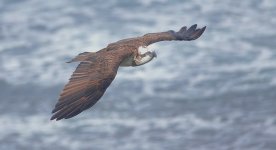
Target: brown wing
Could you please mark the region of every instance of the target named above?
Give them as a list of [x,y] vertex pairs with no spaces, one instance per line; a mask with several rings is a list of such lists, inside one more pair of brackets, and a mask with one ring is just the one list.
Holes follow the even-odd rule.
[[186,26],[182,27],[178,32],[176,32],[172,30],[165,32],[155,33],[151,33],[147,34],[142,37],[143,39],[144,45],[146,45],[146,46],[156,42],[163,41],[179,40],[180,41],[189,41],[194,40],[200,37],[205,30],[206,28],[206,26],[205,26],[202,28],[197,28],[197,24],[194,25],[192,25],[188,30]]
[[144,36],[133,38],[124,39],[108,45],[109,47],[116,46],[119,44],[126,45],[136,45],[137,47],[142,46],[147,46],[156,42],[163,41],[179,40],[180,41],[189,41],[194,40],[198,38],[202,35],[206,28],[206,26],[202,28],[197,28],[197,24],[194,25],[192,25],[188,30],[186,26],[183,27],[177,32],[170,30],[166,32],[152,33],[145,34]]
[[50,118],[53,120],[67,119],[73,117],[77,115],[83,111],[93,106],[102,96],[115,77],[121,60],[114,60],[116,57],[113,58],[113,60],[107,59],[103,57],[90,58],[92,59],[89,61],[81,62],[76,69],[71,77],[69,82],[64,88],[60,95],[59,100],[52,112],[52,113],[56,113]]

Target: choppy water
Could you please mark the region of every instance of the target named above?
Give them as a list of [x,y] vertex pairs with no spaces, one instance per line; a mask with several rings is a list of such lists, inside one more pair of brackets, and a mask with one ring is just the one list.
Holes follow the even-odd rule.
[[[101,1],[80,0],[76,1],[56,0],[41,1],[31,0],[0,0],[0,113],[0,150],[7,150],[64,150],[104,150],[108,149],[133,150],[233,150],[276,150],[276,53],[275,49],[276,33],[276,1],[270,0],[245,0],[241,1],[225,0],[196,0],[190,1],[174,0],[157,0],[121,1],[117,0]],[[207,30],[201,38],[192,42],[165,42],[156,44],[151,47],[158,52],[158,58],[147,65],[136,68],[121,68],[116,79],[96,106],[73,119],[56,122],[49,120],[51,111],[63,86],[67,81],[76,64],[69,64],[63,63],[82,51],[96,51],[110,43],[123,38],[142,35],[147,32],[164,31],[171,29],[176,30],[184,25],[191,25],[195,23],[201,26],[207,25]]]

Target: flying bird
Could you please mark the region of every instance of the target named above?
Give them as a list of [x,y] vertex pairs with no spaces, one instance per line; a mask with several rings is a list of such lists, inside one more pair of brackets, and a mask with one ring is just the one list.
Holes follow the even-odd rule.
[[61,93],[58,101],[52,111],[53,115],[50,120],[55,120],[66,119],[71,118],[77,115],[83,111],[91,107],[102,97],[106,90],[114,79],[120,66],[130,66],[134,67],[142,65],[147,63],[151,61],[156,55],[155,51],[150,51],[142,52],[141,48],[145,48],[149,45],[157,42],[164,41],[189,41],[194,40],[200,37],[205,30],[206,26],[202,28],[197,28],[196,24],[188,28],[185,26],[181,28],[178,32],[171,30],[164,32],[153,33],[149,33],[139,37],[124,39],[110,44],[106,47],[96,52],[87,52],[81,53],[74,58],[70,62],[81,62],[79,64]]

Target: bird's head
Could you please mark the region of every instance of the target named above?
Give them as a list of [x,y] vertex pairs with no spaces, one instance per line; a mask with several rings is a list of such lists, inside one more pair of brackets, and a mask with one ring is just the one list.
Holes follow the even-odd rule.
[[156,52],[152,49],[149,48],[145,46],[140,46],[138,49],[138,53],[139,53],[141,57],[149,56],[152,57],[157,57],[157,56]]
[[139,49],[138,50],[140,55],[139,56],[138,60],[136,61],[134,61],[134,66],[139,66],[145,64],[149,62],[154,58],[158,56],[157,55],[155,51],[154,50],[150,50],[146,47],[139,47]]

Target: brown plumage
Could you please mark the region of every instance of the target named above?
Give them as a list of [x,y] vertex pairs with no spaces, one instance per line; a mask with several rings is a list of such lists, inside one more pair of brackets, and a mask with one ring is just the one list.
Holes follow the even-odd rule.
[[166,32],[150,33],[140,37],[126,39],[115,42],[110,44],[105,48],[96,52],[85,52],[80,54],[70,61],[71,62],[79,61],[80,63],[72,75],[69,81],[65,86],[63,90],[60,95],[59,99],[52,112],[54,115],[50,118],[53,120],[67,119],[73,117],[77,115],[83,111],[91,107],[102,97],[104,93],[115,77],[117,73],[119,66],[137,66],[142,65],[152,60],[156,56],[155,52],[151,52],[149,51],[143,54],[139,53],[139,47],[145,47],[156,42],[163,41],[169,41],[173,40],[186,41],[194,40],[200,37],[204,31],[206,27],[201,28],[197,29],[197,25],[196,24],[187,29],[186,25],[177,32],[171,30]]

